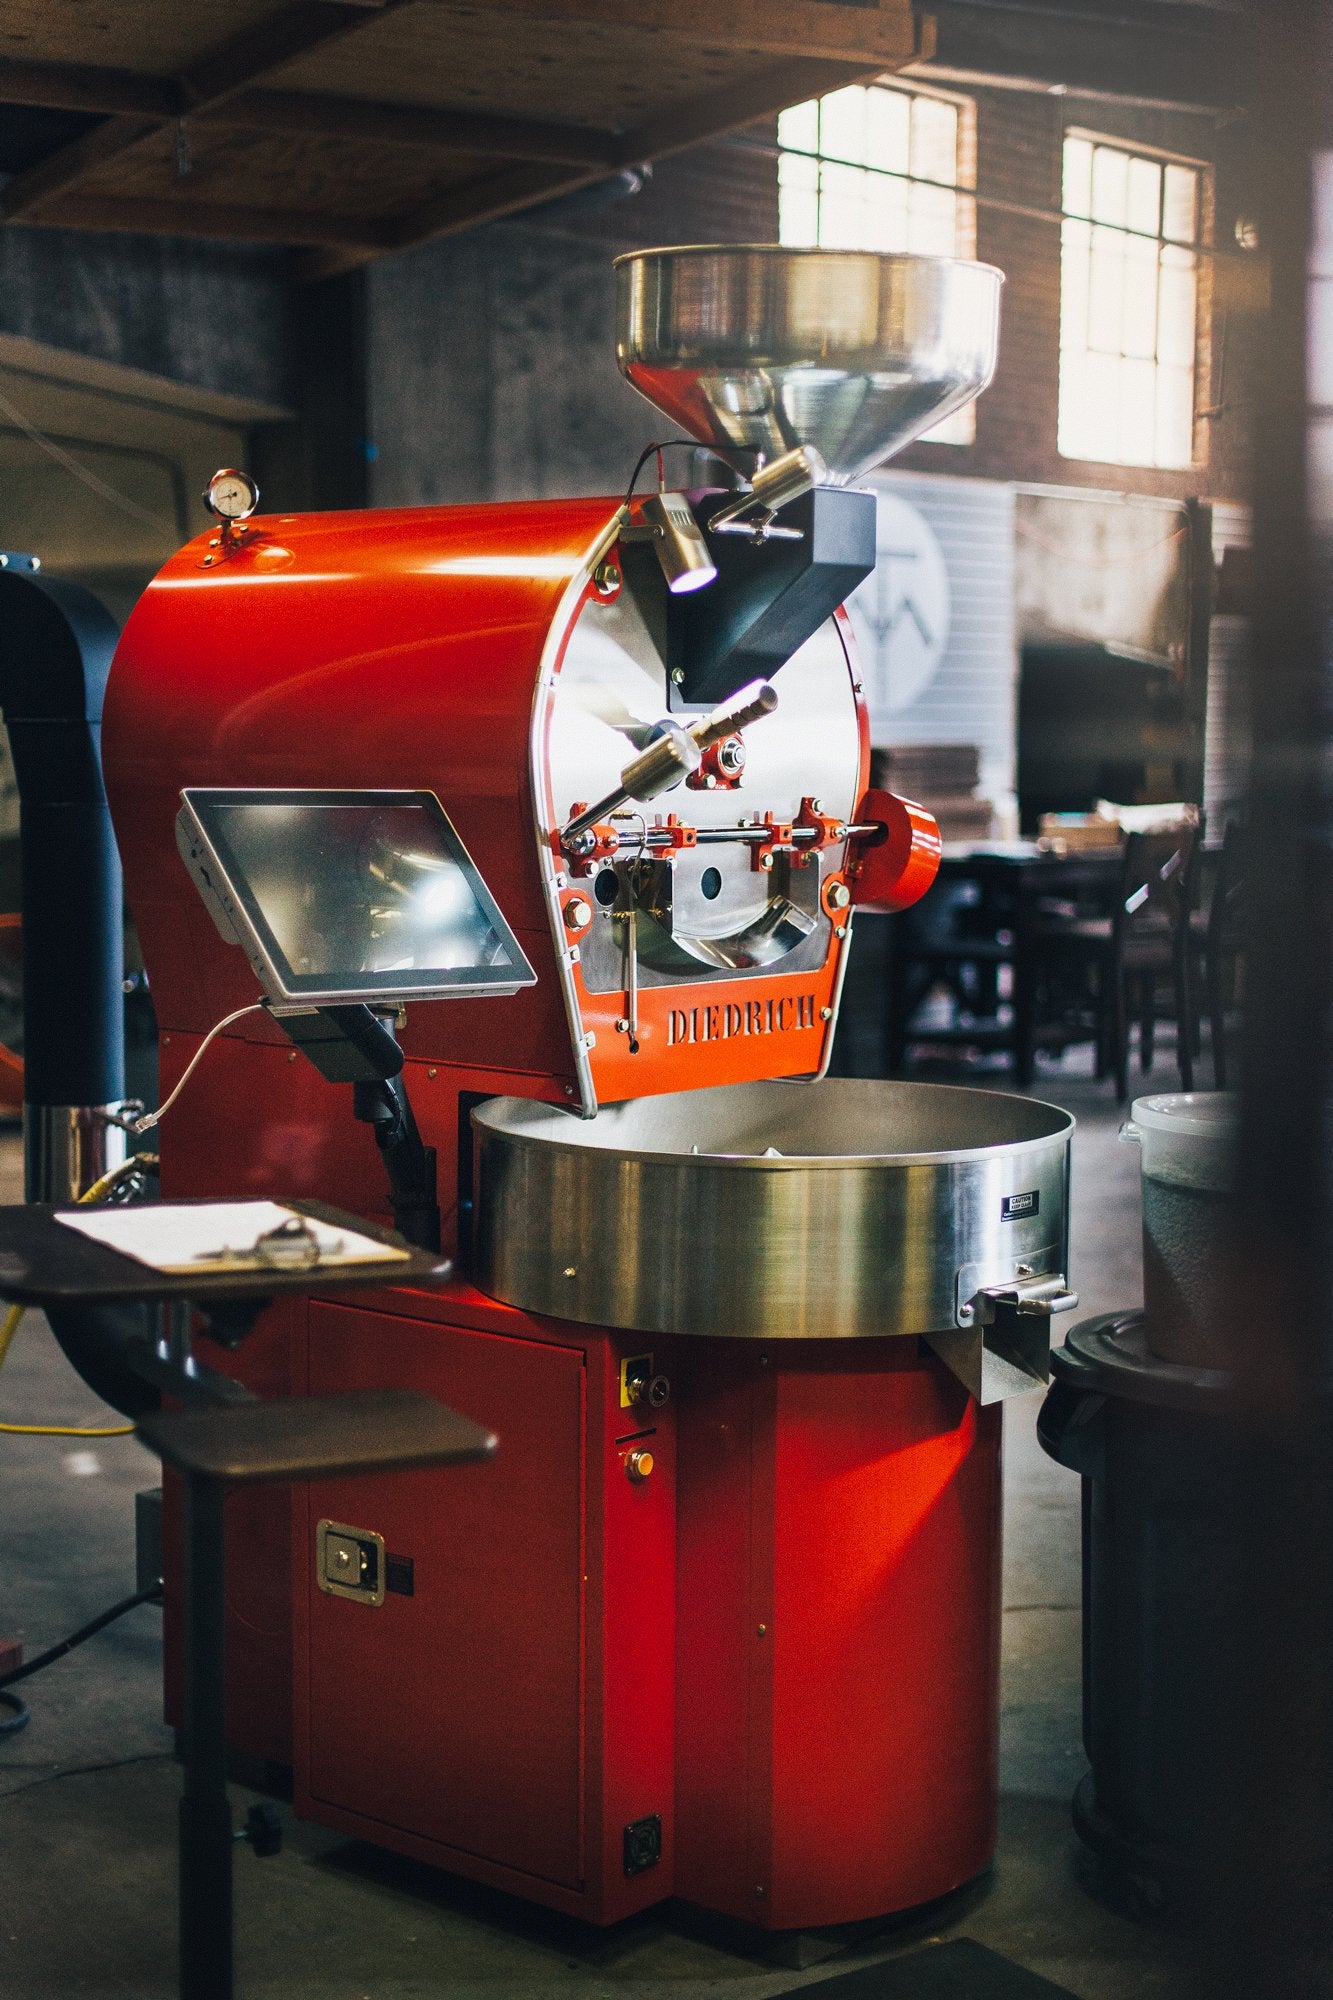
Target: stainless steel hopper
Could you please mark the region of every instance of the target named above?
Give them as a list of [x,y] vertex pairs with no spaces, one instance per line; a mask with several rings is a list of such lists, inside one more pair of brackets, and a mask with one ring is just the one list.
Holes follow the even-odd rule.
[[902,254],[753,245],[690,247],[637,251],[617,259],[617,359],[631,385],[702,443],[759,452],[769,460],[800,445],[813,445],[824,458],[832,485],[852,482],[976,396],[990,382],[996,364],[1001,271],[982,263]]

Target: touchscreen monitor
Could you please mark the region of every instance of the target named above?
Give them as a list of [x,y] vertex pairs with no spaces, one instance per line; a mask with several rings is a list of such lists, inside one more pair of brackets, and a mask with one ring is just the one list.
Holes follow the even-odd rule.
[[274,1002],[324,1004],[510,994],[536,981],[531,966],[435,795],[426,791],[189,789],[182,792],[181,850],[206,900],[243,944],[266,992]]

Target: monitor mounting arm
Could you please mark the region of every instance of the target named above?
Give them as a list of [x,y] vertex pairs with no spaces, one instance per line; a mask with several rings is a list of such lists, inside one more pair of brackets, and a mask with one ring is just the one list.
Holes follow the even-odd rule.
[[437,1199],[435,1150],[423,1144],[402,1077],[403,1057],[388,1018],[363,1003],[302,1009],[272,1008],[272,1016],[327,1080],[352,1083],[354,1117],[371,1125],[387,1172],[396,1228],[409,1244],[437,1253],[440,1247],[440,1213]]

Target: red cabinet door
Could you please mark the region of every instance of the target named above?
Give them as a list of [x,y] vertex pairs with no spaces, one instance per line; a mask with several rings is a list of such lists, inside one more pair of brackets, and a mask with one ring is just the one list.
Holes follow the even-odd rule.
[[[310,1315],[310,1390],[319,1393],[393,1384],[424,1390],[498,1433],[501,1447],[491,1462],[455,1469],[313,1484],[298,1580],[306,1608],[306,1643],[298,1648],[298,1723],[306,1749],[305,1790],[316,1812],[322,1803],[556,1884],[576,1888],[582,1877],[582,1579],[586,1569],[582,1473],[585,1423],[585,1368],[582,1350],[333,1305],[317,1305]],[[391,1587],[379,1606],[325,1593],[315,1581],[315,1526],[323,1518],[383,1536],[387,1556],[411,1559],[411,1594]],[[390,1565],[390,1581],[406,1581],[402,1563]]]

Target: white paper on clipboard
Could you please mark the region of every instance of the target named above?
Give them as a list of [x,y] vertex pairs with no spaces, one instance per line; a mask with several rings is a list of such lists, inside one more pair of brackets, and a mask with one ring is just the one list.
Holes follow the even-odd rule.
[[[161,1203],[139,1207],[74,1209],[58,1212],[56,1221],[161,1273],[187,1275],[283,1268],[255,1250],[256,1241],[300,1213],[272,1201],[190,1204]],[[311,1272],[353,1264],[409,1261],[411,1253],[350,1230],[336,1227],[310,1216],[300,1216],[318,1246],[319,1259],[306,1267]]]

